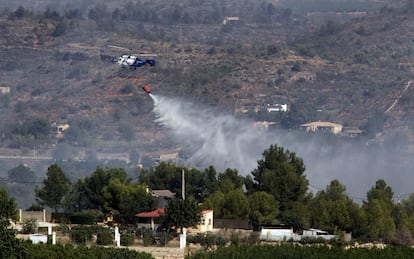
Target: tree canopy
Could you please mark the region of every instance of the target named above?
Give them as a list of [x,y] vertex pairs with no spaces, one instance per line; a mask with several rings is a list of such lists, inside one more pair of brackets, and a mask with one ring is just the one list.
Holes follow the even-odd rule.
[[311,226],[317,226],[322,229],[335,233],[337,230],[348,231],[351,229],[352,224],[352,220],[350,211],[352,207],[353,203],[346,194],[346,187],[337,180],[333,180],[328,187],[324,190],[318,192],[315,197],[311,204],[310,210],[311,210]]
[[35,192],[39,202],[52,208],[57,212],[62,206],[62,202],[64,197],[69,191],[71,184],[69,180],[65,175],[61,168],[56,164],[52,164],[47,170],[47,177],[43,181],[43,187],[41,188],[36,185]]
[[204,174],[196,168],[187,169],[189,168],[176,166],[174,163],[162,162],[159,165],[149,170],[141,170],[139,177],[139,181],[144,184],[147,184],[152,190],[163,189],[167,189],[180,196],[182,189],[182,176],[183,170],[185,175],[185,192],[196,198],[200,203],[204,198],[204,197],[217,189],[217,184],[216,173],[214,167],[207,168]]
[[[184,228],[193,226],[200,221],[200,209],[214,209],[214,218],[247,220],[256,231],[263,225],[283,224],[291,226],[296,230],[312,227],[322,229],[335,234],[343,232],[352,232],[353,236],[373,240],[380,240],[402,244],[411,244],[414,230],[414,198],[413,194],[398,204],[394,204],[392,188],[381,178],[367,193],[365,201],[360,206],[347,195],[345,186],[338,180],[332,180],[326,188],[315,193],[307,192],[308,182],[304,173],[306,169],[302,160],[292,152],[272,144],[264,153],[251,175],[241,176],[236,169],[227,169],[223,172],[218,172],[211,166],[202,171],[178,166],[172,163],[162,163],[150,170],[143,170],[138,180],[131,180],[124,168],[98,168],[90,175],[72,185],[58,165],[54,164],[49,167],[42,188],[36,186],[36,195],[40,204],[49,206],[57,210],[64,208],[69,212],[95,211],[103,214],[111,212],[117,222],[124,224],[132,223],[137,213],[155,210],[157,198],[152,196],[150,189],[168,189],[181,194],[183,170],[186,178],[186,200],[175,198],[169,201],[166,210],[165,223],[170,227]],[[14,200],[9,198],[4,189],[0,193],[0,212],[10,218],[16,213]],[[16,172],[27,171],[31,169],[21,166],[9,171],[9,175],[15,177]]]
[[80,211],[85,210],[97,210],[103,213],[107,213],[111,212],[117,220],[123,223],[133,222],[135,214],[140,212],[153,210],[156,205],[156,199],[147,190],[147,185],[137,182],[133,182],[128,178],[125,170],[121,168],[104,169],[99,166],[90,176],[80,180],[74,185],[66,201],[67,207],[70,210]]
[[276,219],[279,212],[279,204],[274,198],[271,194],[264,192],[259,191],[254,193],[248,197],[250,208],[250,221],[254,228],[258,230],[259,226],[268,224],[271,225],[277,223]]
[[10,198],[5,188],[0,188],[0,220],[2,221],[6,221],[10,219],[16,220],[18,216],[15,199],[14,198]]
[[302,159],[296,156],[296,154],[276,145],[271,145],[268,149],[263,152],[263,158],[258,161],[258,166],[252,173],[255,183],[254,188],[255,190],[268,192],[274,196],[276,200],[280,202],[280,209],[282,210],[289,208],[289,203],[296,201],[301,201],[304,197],[307,191],[308,181],[304,174],[305,170],[305,166]]
[[10,224],[10,219],[17,220],[18,215],[16,205],[14,198],[10,198],[5,188],[0,188],[0,258],[22,258],[26,255],[26,251],[22,246],[20,241],[15,237],[15,230],[8,228]]
[[393,217],[393,213],[395,208],[392,200],[393,194],[391,187],[390,188],[382,178],[376,182],[375,186],[370,189],[367,193],[367,201],[364,201],[362,208],[365,217],[366,223],[366,234],[368,239],[375,240],[381,239],[387,241],[391,240],[395,237],[396,231],[396,227],[395,222]]
[[280,213],[279,218],[296,225],[302,225],[302,223],[298,222],[292,218],[292,214],[288,212],[295,207],[298,208],[298,203],[303,202],[307,191],[308,181],[304,173],[305,171],[305,166],[302,159],[296,156],[296,154],[276,145],[272,145],[263,152],[263,157],[260,161],[259,159],[257,168],[253,170],[253,184],[248,185],[252,188],[249,192],[262,191],[271,194],[279,204]]
[[173,227],[177,227],[181,229],[181,233],[183,232],[183,228],[194,227],[199,223],[201,218],[200,213],[200,209],[195,199],[191,197],[185,200],[177,199],[171,200],[168,205],[166,209],[166,216],[165,220],[168,226]]
[[8,173],[8,177],[9,181],[21,183],[32,183],[36,180],[36,176],[34,171],[33,171],[28,167],[24,165],[20,164],[20,165],[16,167],[9,170]]

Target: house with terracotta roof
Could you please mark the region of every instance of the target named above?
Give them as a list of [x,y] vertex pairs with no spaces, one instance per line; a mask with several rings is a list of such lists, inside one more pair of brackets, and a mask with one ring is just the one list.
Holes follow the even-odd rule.
[[[163,216],[167,213],[165,208],[159,208],[149,212],[142,212],[135,215],[138,219],[138,228],[151,228],[154,232],[162,223]],[[188,231],[192,232],[205,233],[203,232],[213,231],[213,210],[202,210],[200,213],[201,217],[201,222],[194,228],[192,228]]]
[[162,218],[165,214],[165,208],[156,208],[158,209],[148,212],[144,212],[138,213],[134,216],[138,218],[138,228],[150,228],[154,231],[155,230],[160,226],[162,222]]
[[318,121],[316,122],[312,122],[300,125],[301,129],[305,129],[308,132],[315,132],[320,131],[325,132],[329,132],[335,135],[340,134],[342,131],[342,127],[344,127],[340,124],[333,123],[331,122]]

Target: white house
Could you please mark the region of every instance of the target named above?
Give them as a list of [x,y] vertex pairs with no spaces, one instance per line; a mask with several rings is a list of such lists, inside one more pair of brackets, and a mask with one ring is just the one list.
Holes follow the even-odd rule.
[[318,122],[312,122],[300,125],[302,126],[300,127],[304,129],[307,131],[315,132],[318,131],[326,131],[336,135],[341,133],[342,131],[342,125],[330,122],[316,121]]
[[288,105],[286,104],[267,104],[266,108],[267,112],[287,112],[288,110]]
[[201,222],[197,226],[198,232],[204,233],[203,232],[213,231],[213,210],[203,210],[200,212],[201,216]]
[[336,235],[332,235],[330,234],[326,231],[310,228],[312,229],[304,230],[303,231],[302,237],[320,238],[322,238],[326,240],[330,240],[336,238]]
[[292,227],[286,228],[281,227],[279,228],[263,228],[261,229],[260,238],[261,240],[272,241],[285,241],[292,240],[299,241],[301,238],[301,236],[293,232],[293,228]]
[[7,87],[4,86],[0,87],[0,94],[10,94],[10,87]]
[[235,22],[239,21],[239,17],[226,17],[223,21],[223,25],[224,25],[230,22]]
[[[329,234],[327,231],[317,229],[313,229],[303,230],[302,235],[293,232],[293,228],[283,227],[278,227],[274,228],[262,228],[260,235],[260,240],[273,241],[299,241],[304,238],[322,238],[328,240],[335,239],[336,235]],[[351,241],[351,234],[346,234],[345,239]]]

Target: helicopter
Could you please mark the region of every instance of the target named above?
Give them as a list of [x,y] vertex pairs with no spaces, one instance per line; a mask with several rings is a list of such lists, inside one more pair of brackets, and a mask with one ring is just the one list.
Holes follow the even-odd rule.
[[[147,66],[151,66],[151,67],[156,65],[156,61],[153,57],[158,56],[155,54],[136,54],[128,55],[124,54],[115,59],[116,63],[122,67],[129,67],[135,69],[139,67]],[[113,49],[120,50],[132,51],[130,49],[122,47],[112,45],[107,46]]]
[[144,66],[155,66],[156,64],[156,60],[154,59],[149,59],[141,58],[146,54],[142,54],[140,58],[138,55],[123,55],[118,58],[117,63],[119,65],[123,67],[128,67],[136,69],[136,68]]

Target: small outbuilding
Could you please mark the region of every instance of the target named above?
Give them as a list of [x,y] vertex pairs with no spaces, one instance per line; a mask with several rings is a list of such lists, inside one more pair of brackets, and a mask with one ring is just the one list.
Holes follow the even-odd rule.
[[293,240],[297,241],[301,239],[300,235],[299,235],[295,233],[294,232],[292,227],[264,227],[261,229],[260,238],[261,240],[272,241],[286,241]]
[[303,232],[302,237],[319,238],[325,239],[326,240],[330,240],[336,238],[336,235],[332,235],[325,231],[319,229],[315,229],[311,228],[312,229],[303,230]]
[[34,244],[44,243],[45,244],[47,243],[47,239],[48,239],[47,235],[41,234],[32,234],[29,236],[29,240]]

